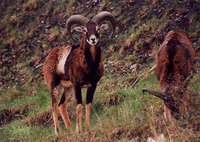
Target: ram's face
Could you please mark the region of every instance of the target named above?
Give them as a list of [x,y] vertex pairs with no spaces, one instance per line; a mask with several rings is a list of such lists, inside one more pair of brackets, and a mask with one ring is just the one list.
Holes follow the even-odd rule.
[[186,112],[187,112],[188,108],[190,104],[189,100],[190,96],[190,94],[186,87],[185,86],[189,80],[190,79],[186,79],[181,86],[176,87],[175,85],[170,85],[167,87],[166,88],[167,84],[165,87],[161,87],[161,93],[160,91],[156,91],[151,89],[143,89],[143,92],[147,92],[159,98],[164,101],[164,103],[169,110],[171,110],[171,114],[176,118],[177,118]]
[[97,31],[98,27],[96,23],[91,20],[86,24],[86,34],[87,42],[91,45],[96,45],[98,43],[99,39],[99,33]]
[[178,90],[167,91],[166,90],[165,95],[168,96],[168,98],[164,100],[165,105],[171,110],[172,114],[175,118],[179,116],[180,114],[184,114],[188,108],[189,102],[189,92],[185,89],[181,90],[176,91]]
[[167,99],[163,100],[168,109],[170,109],[173,116],[175,117],[179,115],[180,115],[180,99],[179,101],[177,97],[179,96],[176,97],[177,94],[172,94],[174,93],[170,94],[167,94],[167,93],[165,94],[169,96]]

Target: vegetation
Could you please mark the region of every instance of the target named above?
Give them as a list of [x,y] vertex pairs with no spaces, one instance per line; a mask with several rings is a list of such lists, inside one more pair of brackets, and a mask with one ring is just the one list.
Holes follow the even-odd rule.
[[[179,1],[162,1],[154,0],[134,1],[128,0],[122,1],[112,1],[104,0],[97,4],[93,1],[56,0],[0,0],[0,36],[0,127],[0,141],[104,141],[147,141],[148,137],[157,138],[163,133],[167,141],[188,141],[195,142],[199,141],[200,135],[200,114],[199,110],[200,104],[200,77],[199,73],[200,67],[200,24],[197,19],[200,19],[200,2],[191,0]],[[57,138],[54,133],[54,129],[51,111],[51,102],[49,94],[43,80],[41,67],[46,56],[53,47],[65,45],[70,42],[68,35],[66,31],[65,23],[71,14],[82,14],[91,17],[103,9],[112,12],[116,17],[119,22],[118,29],[115,37],[109,42],[105,41],[103,52],[105,67],[105,73],[98,86],[94,97],[94,101],[92,111],[92,127],[80,134],[75,134],[75,117],[76,113],[74,99],[69,103],[67,108],[74,126],[73,130],[66,130],[63,123],[61,123],[63,133],[61,137]],[[163,113],[163,105],[160,100],[147,94],[143,94],[141,90],[144,88],[154,88],[159,89],[159,84],[154,74],[151,70],[154,65],[154,57],[167,32],[175,28],[180,28],[186,30],[190,36],[192,42],[197,53],[197,61],[195,65],[195,75],[188,85],[191,92],[193,105],[188,114],[174,121],[178,127],[175,129],[164,122]]]

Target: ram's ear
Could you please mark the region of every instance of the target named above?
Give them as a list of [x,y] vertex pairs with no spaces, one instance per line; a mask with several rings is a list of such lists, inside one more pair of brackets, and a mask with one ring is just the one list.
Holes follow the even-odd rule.
[[78,27],[74,27],[74,31],[75,30],[78,32],[82,33],[86,33],[87,31],[88,30],[84,27],[80,26]]
[[110,28],[108,24],[102,24],[102,26],[101,24],[99,28],[105,30],[111,29]]
[[100,28],[97,24],[96,28],[96,32],[97,30],[99,33]]

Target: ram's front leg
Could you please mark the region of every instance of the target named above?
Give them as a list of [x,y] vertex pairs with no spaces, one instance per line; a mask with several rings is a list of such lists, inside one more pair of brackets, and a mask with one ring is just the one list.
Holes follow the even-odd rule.
[[82,111],[82,107],[83,109],[82,103],[81,88],[80,86],[74,86],[73,89],[77,105],[76,112],[77,112],[76,117],[76,132],[82,132],[82,114],[83,116]]
[[91,111],[93,96],[96,88],[96,84],[92,84],[92,86],[88,88],[87,92],[86,101],[86,113],[85,126],[86,128],[90,128],[90,123]]

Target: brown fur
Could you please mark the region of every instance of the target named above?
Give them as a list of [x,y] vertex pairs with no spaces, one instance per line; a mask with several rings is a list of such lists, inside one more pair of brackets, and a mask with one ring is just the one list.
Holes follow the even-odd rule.
[[[101,57],[100,57],[96,74],[98,74],[98,75],[97,79],[93,74],[91,75],[90,76],[91,70],[89,70],[89,68],[93,68],[93,66],[87,64],[84,53],[85,47],[82,46],[84,45],[80,45],[80,47],[73,49],[72,50],[69,56],[65,65],[65,74],[61,74],[56,71],[57,66],[59,59],[59,52],[65,48],[70,48],[69,46],[65,47],[57,48],[52,49],[52,50],[46,58],[46,59],[43,66],[43,70],[46,84],[47,84],[49,90],[52,90],[52,86],[54,86],[48,82],[52,82],[53,79],[58,77],[60,79],[56,82],[54,82],[58,85],[60,82],[60,81],[64,82],[69,81],[73,84],[78,84],[82,86],[85,85],[90,85],[91,81],[98,81],[101,77],[103,75],[104,67],[103,69],[103,64],[101,61]],[[87,80],[87,82],[85,82],[84,78],[87,73],[87,76],[94,77],[95,80]],[[92,55],[95,54],[96,56],[96,50],[94,50],[92,54]]]
[[[80,46],[76,47],[68,46],[59,48],[55,48],[50,52],[45,61],[43,67],[44,76],[48,89],[51,93],[52,99],[52,107],[54,119],[55,127],[55,132],[57,136],[59,133],[58,109],[62,117],[67,128],[71,128],[71,122],[68,115],[65,111],[66,109],[66,105],[65,101],[68,94],[65,93],[69,92],[65,90],[61,98],[59,106],[56,99],[58,93],[55,88],[57,88],[61,85],[68,90],[73,88],[74,93],[77,101],[77,130],[78,132],[82,130],[82,106],[82,100],[81,95],[77,88],[82,87],[88,87],[87,100],[90,104],[96,87],[97,82],[99,81],[103,74],[104,69],[101,57],[101,49],[98,44],[94,46],[89,45],[86,41],[86,36],[84,33]],[[64,66],[65,72],[64,74],[57,69],[58,64],[60,59],[61,59],[62,55],[68,49],[72,48],[70,53],[66,61]],[[88,116],[87,117],[87,124],[89,127],[90,117],[90,112],[87,112]]]
[[191,73],[191,69],[195,59],[195,52],[187,34],[184,31],[180,30],[174,30],[169,32],[166,36],[164,41],[161,46],[158,52],[156,60],[156,68],[155,72],[160,82],[160,86],[161,92],[165,94],[170,96],[173,100],[164,101],[165,105],[165,111],[167,119],[171,119],[171,114],[170,112],[174,113],[179,113],[183,112],[184,108],[186,110],[189,104],[189,95],[186,89],[186,85],[183,89],[183,93],[179,92],[176,92],[178,88]]

